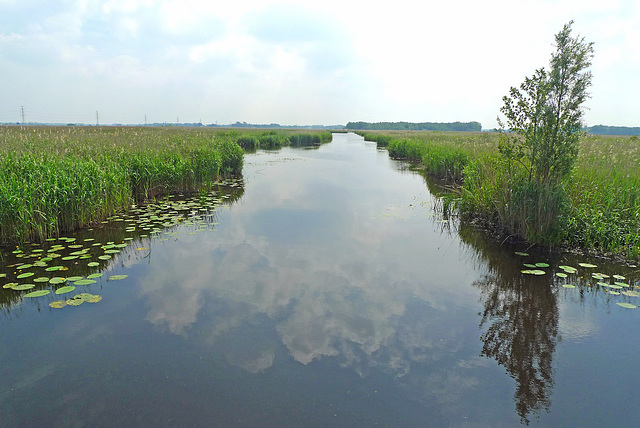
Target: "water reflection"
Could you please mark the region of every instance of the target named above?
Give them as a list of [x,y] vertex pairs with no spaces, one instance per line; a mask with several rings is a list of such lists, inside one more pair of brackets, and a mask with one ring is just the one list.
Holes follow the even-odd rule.
[[521,274],[521,261],[484,234],[467,226],[462,226],[459,231],[460,238],[475,250],[478,258],[486,264],[488,272],[479,280],[473,283],[481,292],[484,309],[481,314],[480,327],[484,329],[481,339],[483,343],[481,355],[495,359],[497,363],[504,367],[512,378],[517,382],[514,398],[516,411],[523,422],[528,424],[530,415],[536,415],[543,409],[549,411],[551,404],[551,396],[553,389],[553,359],[557,343],[560,339],[558,335],[559,310],[555,289],[548,277],[539,278]]

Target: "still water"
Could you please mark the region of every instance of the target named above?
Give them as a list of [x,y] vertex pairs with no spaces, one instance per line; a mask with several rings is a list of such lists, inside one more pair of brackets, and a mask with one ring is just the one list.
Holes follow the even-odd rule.
[[[28,291],[61,287],[47,283],[26,291],[0,288],[0,427],[71,426],[250,426],[387,426],[392,427],[637,426],[639,371],[638,311],[615,304],[640,302],[631,292],[639,284],[638,268],[570,255],[529,251],[497,242],[478,231],[439,219],[425,178],[354,134],[334,134],[333,142],[316,149],[287,149],[246,155],[243,186],[222,186],[216,194],[201,198],[205,208],[159,203],[139,220],[133,214],[64,238],[64,245],[25,248],[17,255],[4,247],[0,284],[17,283],[19,273],[59,263],[65,271],[46,274],[86,277],[96,272],[104,275],[66,295],[23,297]],[[51,309],[50,303],[78,292],[100,294],[100,302]],[[544,275],[522,275],[523,264],[547,263]],[[59,253],[61,257],[24,269],[25,257],[31,263],[45,253]],[[101,250],[120,244],[110,257],[86,268]],[[72,241],[80,249],[80,258],[63,260]],[[159,221],[183,210],[186,217],[157,227]],[[574,266],[578,272],[559,278],[560,265]],[[580,267],[578,263],[593,263],[597,268]],[[595,271],[609,276],[593,279]]]

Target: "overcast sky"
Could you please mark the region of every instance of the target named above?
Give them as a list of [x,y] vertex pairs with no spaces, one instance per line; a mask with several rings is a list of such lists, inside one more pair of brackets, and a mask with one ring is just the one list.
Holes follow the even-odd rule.
[[104,1],[0,0],[0,121],[20,121],[23,106],[26,121],[95,123],[97,110],[101,124],[149,122],[196,122],[225,124],[240,121],[289,125],[345,124],[349,121],[400,121],[425,122],[480,121],[484,129],[495,127],[502,96],[541,66],[548,66],[555,34],[573,18],[574,32],[594,43],[593,84],[585,118],[588,125],[640,126],[640,9],[638,0],[473,0],[368,2],[345,0],[279,2],[273,1],[194,1],[118,0]]

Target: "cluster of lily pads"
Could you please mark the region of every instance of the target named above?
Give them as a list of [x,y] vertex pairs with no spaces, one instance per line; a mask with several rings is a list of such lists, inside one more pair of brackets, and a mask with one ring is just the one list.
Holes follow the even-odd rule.
[[[75,237],[50,238],[43,245],[32,244],[16,248],[12,253],[4,272],[0,274],[0,279],[6,281],[1,288],[17,291],[29,291],[19,296],[25,298],[35,298],[54,294],[64,297],[75,291],[78,286],[90,286],[103,276],[103,272],[108,266],[112,259],[128,247],[133,251],[149,251],[150,239],[166,240],[177,235],[176,226],[191,228],[189,234],[212,229],[215,225],[214,210],[228,201],[231,196],[211,193],[188,198],[175,199],[170,196],[163,200],[139,206],[132,206],[128,212],[113,216],[106,220],[101,227],[82,232]],[[50,302],[49,306],[53,308],[100,302],[102,296],[86,292],[81,292],[65,299]],[[241,185],[241,181],[227,181],[221,184],[235,188]],[[128,275],[113,275],[106,277],[110,281],[126,279]],[[106,235],[112,240],[105,243],[97,242],[96,237]],[[140,245],[132,245],[133,241]],[[142,239],[147,241],[144,245]]]
[[[626,277],[618,274],[610,275],[598,272],[592,272],[591,277],[595,280],[597,285],[604,288],[610,295],[623,295],[636,298],[640,297],[640,292],[633,289],[640,289],[640,287],[631,285],[625,281]],[[524,274],[537,275],[545,275],[547,272],[541,269],[550,267],[549,263],[540,262],[535,264],[525,263],[522,265],[528,269],[520,271]],[[574,267],[566,265],[557,266],[563,272],[556,272],[554,275],[560,278],[566,278],[570,275],[578,274],[578,269]],[[617,302],[617,305],[625,308],[634,309],[639,306],[625,302]],[[595,269],[598,265],[582,262],[577,265],[586,269]],[[565,283],[561,287],[570,289],[577,287],[572,284]],[[515,252],[514,254],[525,257],[530,255],[524,252]],[[638,267],[635,265],[628,266],[632,268]]]

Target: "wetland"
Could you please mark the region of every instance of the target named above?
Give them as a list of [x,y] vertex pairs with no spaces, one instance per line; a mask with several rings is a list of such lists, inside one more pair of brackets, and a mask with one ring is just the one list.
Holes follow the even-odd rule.
[[636,358],[640,272],[635,264],[532,248],[495,239],[481,230],[438,215],[439,199],[428,190],[432,183],[407,162],[390,159],[388,152],[354,134],[334,134],[331,143],[309,148],[286,147],[245,154],[241,178],[220,178],[204,192],[159,197],[152,203],[140,203],[97,224],[34,244],[3,246],[0,264],[0,413],[3,426],[450,426],[454,427],[573,426],[634,426],[638,374]]

